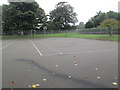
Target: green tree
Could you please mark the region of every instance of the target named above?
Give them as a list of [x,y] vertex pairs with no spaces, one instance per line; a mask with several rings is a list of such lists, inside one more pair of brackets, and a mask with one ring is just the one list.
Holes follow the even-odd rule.
[[120,22],[118,20],[114,19],[107,19],[102,22],[100,24],[99,28],[108,28],[108,32],[110,35],[111,37],[112,35],[112,33],[111,28],[118,27],[120,24]]
[[[118,13],[113,11],[110,11],[106,13],[107,15],[107,19],[114,19],[118,20]],[[119,18],[119,20],[120,20],[120,19]]]
[[104,20],[103,22],[101,22],[99,27],[104,27],[102,28],[107,27],[109,26],[110,27],[118,27],[120,25],[118,25],[120,22],[118,20],[114,19],[108,19]]
[[88,24],[86,26],[87,28],[91,28],[99,26],[101,22],[105,20],[107,18],[106,14],[101,12],[100,10],[98,13],[97,11],[97,15],[96,15],[89,20],[86,24]]
[[99,26],[102,21],[103,21],[107,18],[106,14],[101,12],[100,10],[95,17],[94,15],[94,18],[92,19],[94,27],[95,27]]
[[[37,19],[38,17],[40,21],[40,16],[36,15],[39,13],[44,13],[43,11],[36,2],[10,2],[10,4],[8,5],[3,5],[3,29],[7,35],[9,31],[10,32],[13,34],[14,32],[14,34],[19,32],[19,33],[23,32],[25,34],[29,34],[31,30],[32,30],[36,29],[37,21],[36,17]],[[42,17],[41,17],[42,19],[44,18]]]
[[42,8],[38,8],[36,15],[36,20],[35,25],[37,32],[42,33],[44,32],[44,28],[46,27],[47,19],[47,15],[46,15],[44,10]]
[[100,11],[96,14],[98,15],[96,15],[89,20],[86,24],[88,25],[86,25],[87,27],[90,23],[91,21],[93,23],[93,27],[91,24],[91,27],[88,28],[97,27],[101,24],[100,23],[107,19],[115,19],[120,21],[120,16],[119,18],[120,13],[115,12],[111,11],[104,13]]
[[88,21],[85,25],[85,28],[93,28],[93,22],[92,21]]
[[50,12],[50,18],[51,22],[55,25],[54,29],[57,30],[61,30],[70,29],[71,24],[73,24],[74,25],[77,21],[77,16],[76,18],[77,15],[74,11],[73,7],[69,4],[66,2],[60,2],[56,5],[55,9]]

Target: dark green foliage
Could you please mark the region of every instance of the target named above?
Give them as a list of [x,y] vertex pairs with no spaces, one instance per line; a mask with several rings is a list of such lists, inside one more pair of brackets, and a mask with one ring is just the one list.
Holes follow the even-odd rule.
[[[5,34],[19,34],[23,33],[24,34],[30,34],[30,31],[36,29],[36,27],[38,24],[38,22],[36,18],[39,18],[40,23],[44,17],[43,17],[44,14],[45,16],[44,10],[38,7],[40,6],[35,2],[10,2],[10,4],[8,5],[3,5],[3,15],[2,13],[3,17],[3,30]],[[43,16],[41,17],[40,15],[41,15]]]
[[89,21],[85,24],[85,28],[93,28],[93,23],[90,21]]
[[[89,20],[86,24],[86,26],[85,24],[86,28],[90,28],[97,27],[101,24],[100,23],[107,19],[115,19],[119,21],[120,21],[120,16],[119,18],[120,13],[115,12],[111,11],[107,12],[108,13],[104,13],[100,11],[96,14],[98,15],[96,15]],[[92,22],[92,23],[91,24],[91,22]],[[92,26],[92,24],[93,24],[93,25]]]
[[69,4],[66,3],[68,2],[59,2],[56,6],[56,8],[50,12],[50,16],[51,24],[53,23],[54,24],[53,29],[57,30],[61,30],[70,29],[71,28],[71,24],[73,24],[74,25],[77,21],[77,17],[76,19],[77,14],[74,12],[73,7]]

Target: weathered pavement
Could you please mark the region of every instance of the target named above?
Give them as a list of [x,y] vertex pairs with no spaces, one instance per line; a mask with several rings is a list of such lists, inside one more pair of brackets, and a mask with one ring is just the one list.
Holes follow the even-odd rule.
[[[114,82],[118,83],[118,44],[117,42],[105,41],[93,40],[74,38],[50,38],[46,39],[35,39],[15,40],[3,41],[2,58],[2,66],[3,84],[2,82],[3,88],[9,88],[13,87],[18,88],[29,88],[29,85],[38,84],[40,84],[39,88],[113,88],[118,86],[116,85],[111,84]],[[9,84],[13,81],[14,85]]]

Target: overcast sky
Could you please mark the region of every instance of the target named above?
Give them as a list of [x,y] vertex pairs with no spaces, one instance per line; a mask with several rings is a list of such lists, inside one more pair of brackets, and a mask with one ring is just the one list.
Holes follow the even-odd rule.
[[[55,7],[55,6],[58,2],[65,1],[69,3],[73,8],[74,6],[74,11],[76,12],[78,16],[77,17],[79,22],[77,23],[81,22],[85,22],[84,23],[88,21],[89,19],[95,15],[97,14],[95,13],[100,11],[104,12],[107,12],[111,10],[117,12],[118,12],[118,3],[120,0],[34,0],[37,1],[41,8],[43,8],[45,10],[46,14],[49,14],[49,11],[53,10]],[[7,2],[7,0],[0,0],[0,5],[2,4],[6,4]]]

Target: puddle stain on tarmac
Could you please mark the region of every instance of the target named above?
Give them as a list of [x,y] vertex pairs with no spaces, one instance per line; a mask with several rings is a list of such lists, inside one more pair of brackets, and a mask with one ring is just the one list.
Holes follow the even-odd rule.
[[[48,69],[41,65],[35,62],[33,61],[35,60],[28,60],[20,59],[17,61],[22,61],[33,65],[36,66],[32,68],[35,70],[37,69],[38,70],[42,69],[48,73],[53,75],[53,77],[58,77],[69,80],[71,82],[72,81],[84,84],[84,85],[88,85],[89,83],[90,86],[97,87],[105,87],[107,86],[97,84],[95,83],[88,82],[87,79],[89,78],[89,74],[88,76],[81,76],[83,77],[79,79],[72,77],[74,76],[68,75],[70,76],[56,72],[52,72],[54,71]],[[116,80],[115,81],[113,80],[114,81],[109,83],[112,85],[117,86],[118,85],[117,81],[116,83],[117,77],[112,77]],[[78,66],[79,63],[77,62],[76,57],[76,56],[72,56],[74,57],[73,64],[76,66]],[[29,87],[34,88],[36,88],[40,87],[40,84],[32,84],[34,85],[29,85]],[[92,70],[96,69],[94,70],[97,71],[98,73],[101,68],[95,67],[97,68],[92,68],[94,69]],[[12,81],[8,83],[11,85],[11,86],[17,84]],[[28,68],[26,71],[27,72],[31,72],[32,74],[32,70]],[[101,78],[98,74],[97,79],[104,79],[104,77]],[[48,80],[45,78],[41,80],[45,81],[43,82],[45,82]],[[59,56],[67,55],[69,54],[62,54]],[[60,65],[55,65],[57,69],[57,67]],[[81,80],[85,78],[86,78],[86,80]],[[5,82],[2,83],[5,84]],[[96,76],[95,77],[96,79]]]
[[[88,85],[94,87],[96,87],[109,88],[104,85],[102,85],[95,83],[90,82],[85,80],[84,78],[86,78],[87,80],[88,76],[84,76],[83,80],[81,77],[78,79],[75,78],[70,75],[67,75],[56,72],[54,72],[40,65],[32,60],[27,60],[19,59],[16,61],[23,61],[27,63],[31,64],[35,66],[34,69],[38,69],[38,70],[42,69],[48,73],[53,74],[51,75],[55,75],[55,77],[58,77],[69,80],[70,82],[73,81],[79,83],[81,83],[88,86]],[[39,84],[32,84],[34,85],[30,85],[27,87],[33,88],[37,88],[41,85]],[[117,86],[117,83],[116,82],[112,82],[112,85]],[[45,78],[42,80],[45,82],[48,80]],[[27,72],[30,72],[30,70],[28,67]],[[96,71],[100,70],[98,69],[100,68],[95,68]],[[97,79],[100,79],[102,77],[98,76]],[[14,85],[14,83],[12,80],[11,85]],[[55,65],[57,67],[60,65]],[[114,78],[117,79],[117,77]],[[74,58],[76,57],[75,55]]]
[[[27,63],[34,65],[38,70],[41,69],[42,69],[48,73],[53,74],[51,75],[55,75],[55,77],[59,77],[64,79],[70,79],[70,81],[75,81],[73,82],[81,83],[88,86],[88,85],[94,87],[101,87],[105,88],[107,86],[103,85],[98,85],[100,84],[90,82],[82,79],[83,78],[77,79],[75,78],[70,76],[69,74],[69,76],[67,75],[56,72],[54,72],[40,65],[32,60],[23,60],[19,59],[18,61],[25,61]],[[85,78],[88,78],[88,76],[85,76]],[[46,79],[43,80],[46,81]],[[75,55],[74,58],[76,57]],[[57,67],[59,66],[58,64]],[[55,64],[55,66],[56,66],[56,65]],[[67,77],[68,77],[69,78],[67,78]]]

